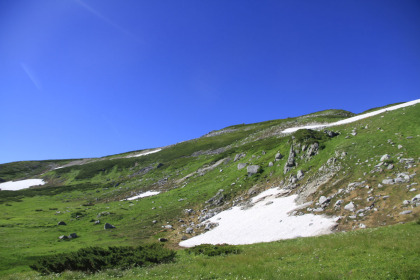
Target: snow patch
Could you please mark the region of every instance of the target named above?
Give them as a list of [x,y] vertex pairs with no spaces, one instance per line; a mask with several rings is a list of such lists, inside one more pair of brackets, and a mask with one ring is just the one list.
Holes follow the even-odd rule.
[[147,155],[151,154],[156,153],[162,150],[163,149],[159,148],[154,150],[149,151],[145,151],[138,153],[140,154],[130,155],[125,158],[127,158],[138,157]]
[[32,186],[43,185],[46,183],[41,179],[27,179],[25,180],[15,181],[3,182],[5,183],[0,183],[0,189],[3,190],[12,190],[12,191],[24,189],[31,187]]
[[402,108],[414,105],[418,103],[420,103],[420,99],[419,99],[412,101],[382,109],[364,114],[353,117],[335,122],[333,123],[316,125],[312,125],[297,127],[288,128],[282,131],[282,133],[291,133],[295,132],[300,129],[315,129],[328,127],[346,124],[350,123],[373,116],[380,114],[387,111],[391,111]]
[[217,223],[218,226],[207,232],[184,241],[180,242],[179,245],[185,247],[191,247],[202,244],[221,244],[225,243],[234,245],[251,244],[261,242],[269,242],[284,239],[313,236],[332,233],[332,229],[336,224],[334,217],[328,217],[320,215],[306,214],[298,216],[293,216],[290,213],[302,207],[295,202],[297,195],[293,195],[284,197],[285,191],[281,189],[274,188],[265,191],[252,199],[253,206],[246,209],[242,209],[238,206],[222,212],[216,215],[204,223]]
[[134,200],[145,197],[152,196],[156,195],[160,193],[159,191],[148,191],[143,193],[142,193],[138,195],[125,199],[126,200]]

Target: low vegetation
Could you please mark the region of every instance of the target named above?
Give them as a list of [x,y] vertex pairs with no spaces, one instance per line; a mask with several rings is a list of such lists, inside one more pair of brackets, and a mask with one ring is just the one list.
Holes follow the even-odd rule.
[[173,261],[176,254],[173,250],[167,249],[159,244],[154,244],[135,247],[110,247],[106,249],[99,247],[89,247],[81,249],[76,252],[58,254],[56,255],[39,257],[37,261],[29,267],[43,274],[60,273],[64,271],[79,271],[92,273],[107,269],[124,269],[168,262]]

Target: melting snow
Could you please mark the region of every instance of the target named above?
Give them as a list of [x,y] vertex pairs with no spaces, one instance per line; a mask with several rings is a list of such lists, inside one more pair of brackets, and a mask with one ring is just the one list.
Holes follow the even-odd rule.
[[134,200],[140,198],[151,196],[152,196],[156,195],[160,193],[159,191],[149,191],[142,193],[138,195],[125,199],[126,200]]
[[247,209],[241,209],[241,207],[234,207],[228,210],[224,211],[205,222],[218,223],[218,226],[207,232],[184,241],[180,242],[180,246],[190,247],[202,244],[220,244],[224,243],[236,245],[243,244],[251,244],[261,242],[270,242],[283,239],[287,239],[299,237],[305,237],[331,233],[334,226],[336,225],[335,218],[320,215],[306,214],[299,216],[293,216],[290,213],[307,205],[298,205],[295,201],[298,195],[294,195],[283,197],[278,197],[284,194],[284,191],[280,189],[268,189],[252,199],[253,206]]
[[391,111],[420,103],[420,99],[419,99],[412,101],[382,109],[364,114],[353,117],[336,122],[327,124],[313,125],[304,126],[298,127],[294,127],[286,129],[281,132],[285,133],[292,133],[300,129],[315,129],[328,127],[346,124],[350,123],[366,118],[376,115],[380,114],[387,111]]
[[159,148],[154,150],[149,151],[145,151],[138,153],[140,154],[130,155],[126,157],[128,158],[137,157],[144,156],[150,154],[156,153],[162,150],[163,149]]
[[0,189],[3,190],[12,190],[12,191],[24,189],[31,187],[32,186],[43,185],[46,183],[41,179],[27,179],[25,180],[15,181],[3,182],[5,183],[0,183]]

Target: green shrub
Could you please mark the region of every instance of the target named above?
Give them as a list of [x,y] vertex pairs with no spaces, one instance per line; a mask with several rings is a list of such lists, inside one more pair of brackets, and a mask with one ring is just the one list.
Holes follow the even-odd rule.
[[73,271],[78,271],[94,273],[104,269],[113,268],[125,269],[137,266],[143,266],[147,265],[173,261],[176,255],[175,251],[164,248],[162,244],[152,244],[150,245],[140,246],[135,248],[131,247],[110,247],[106,249],[98,247],[94,247],[82,248],[76,252],[59,254],[51,256],[40,257],[34,264],[30,265],[31,268],[43,274],[60,273],[66,270]]
[[232,254],[238,254],[240,253],[240,249],[236,246],[224,244],[219,245],[203,244],[187,249],[186,250],[188,254],[193,254],[197,255],[201,254],[209,256],[214,256]]

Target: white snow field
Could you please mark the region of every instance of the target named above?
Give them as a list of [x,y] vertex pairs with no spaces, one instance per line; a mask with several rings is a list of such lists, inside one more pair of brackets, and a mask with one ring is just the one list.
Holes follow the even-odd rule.
[[285,133],[292,133],[300,129],[315,129],[328,127],[346,124],[350,123],[366,118],[380,114],[387,111],[391,111],[420,103],[420,99],[417,99],[412,101],[393,106],[364,114],[353,117],[335,122],[327,124],[311,125],[298,127],[294,127],[286,129],[281,132]]
[[41,179],[27,179],[25,180],[15,181],[3,182],[5,183],[0,183],[0,189],[3,190],[12,190],[12,191],[24,189],[31,187],[32,186],[43,185],[46,183]]
[[125,158],[127,158],[137,157],[144,156],[150,154],[156,153],[162,150],[161,148],[157,148],[159,149],[155,149],[150,151],[145,151],[138,153],[140,154],[130,155]]
[[152,196],[156,195],[160,193],[159,191],[148,191],[143,193],[142,193],[138,195],[125,199],[126,200],[134,200],[145,197]]
[[336,218],[319,215],[307,214],[299,216],[290,215],[293,211],[307,206],[307,204],[297,205],[295,201],[297,195],[282,197],[286,191],[277,188],[273,188],[265,191],[252,199],[253,206],[247,209],[242,209],[238,206],[222,212],[216,215],[204,223],[218,223],[219,225],[209,231],[179,243],[180,246],[187,247],[191,247],[202,244],[223,244],[223,243],[235,245],[246,244],[250,244],[262,242],[270,242],[283,239],[289,239],[299,237],[306,237],[332,233],[332,229],[336,224]]

